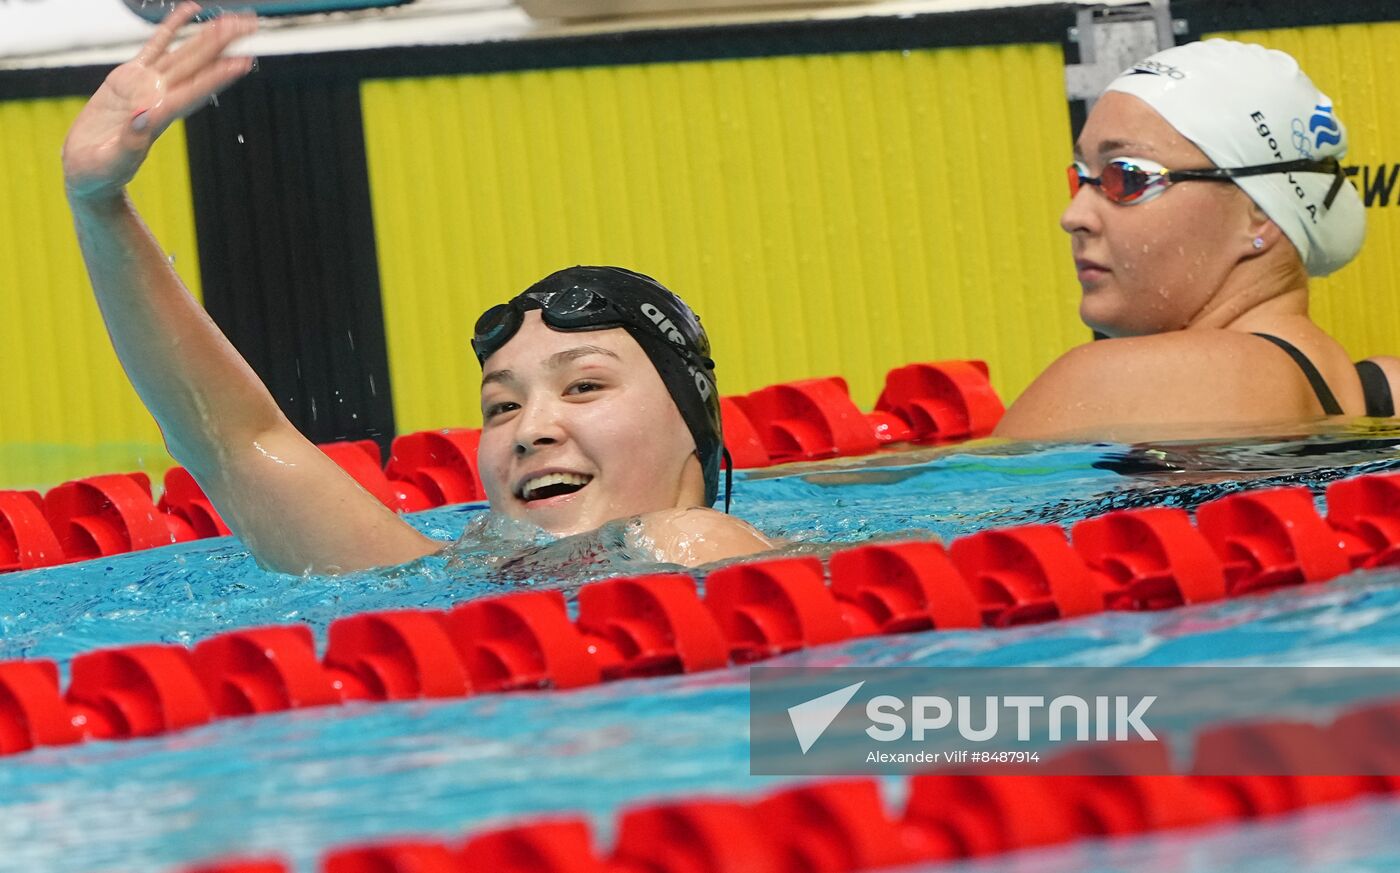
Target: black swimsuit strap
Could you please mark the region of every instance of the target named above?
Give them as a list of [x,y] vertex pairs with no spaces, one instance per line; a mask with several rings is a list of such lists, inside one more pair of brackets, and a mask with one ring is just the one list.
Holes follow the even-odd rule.
[[1362,384],[1366,408],[1366,415],[1370,417],[1393,417],[1395,413],[1394,403],[1388,378],[1380,366],[1371,361],[1361,361],[1355,365]]
[[1341,415],[1343,410],[1319,371],[1306,355],[1290,343],[1278,337],[1262,333],[1255,333],[1254,335],[1271,342],[1289,355],[1302,371],[1315,393],[1326,415]]

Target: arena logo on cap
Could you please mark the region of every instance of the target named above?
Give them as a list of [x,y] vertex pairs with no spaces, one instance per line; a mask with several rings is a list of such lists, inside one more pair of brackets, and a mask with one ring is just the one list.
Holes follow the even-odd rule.
[[[656,325],[658,329],[670,342],[683,348],[687,347],[686,338],[668,317],[654,305],[649,303],[643,303],[640,307],[641,312]],[[696,388],[702,399],[708,400],[712,392],[710,380],[694,366],[686,366],[693,380]]]
[[643,314],[647,316],[672,343],[682,346],[686,346],[686,340],[684,336],[668,317],[655,306],[649,303],[643,303],[640,308]]

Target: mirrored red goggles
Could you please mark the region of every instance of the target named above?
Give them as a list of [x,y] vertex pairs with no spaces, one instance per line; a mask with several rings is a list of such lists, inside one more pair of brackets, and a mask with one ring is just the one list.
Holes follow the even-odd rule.
[[1184,181],[1205,181],[1228,182],[1237,178],[1277,173],[1312,172],[1333,175],[1334,181],[1324,201],[1324,208],[1330,207],[1345,180],[1344,170],[1335,158],[1316,160],[1306,159],[1233,168],[1212,168],[1189,170],[1169,170],[1154,162],[1143,159],[1122,157],[1108,161],[1098,177],[1088,176],[1088,167],[1080,161],[1068,166],[1068,180],[1072,198],[1085,185],[1093,185],[1111,202],[1122,205],[1135,205],[1153,199],[1174,183]]

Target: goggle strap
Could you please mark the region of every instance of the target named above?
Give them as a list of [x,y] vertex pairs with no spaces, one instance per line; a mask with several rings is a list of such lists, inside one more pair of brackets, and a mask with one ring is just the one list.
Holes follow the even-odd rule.
[[1346,181],[1346,175],[1340,164],[1338,164],[1333,182],[1324,200],[1324,209],[1329,209]]
[[1338,174],[1342,171],[1339,164],[1333,157],[1320,160],[1306,159],[1230,168],[1211,168],[1196,170],[1168,171],[1168,175],[1174,179],[1228,179],[1299,171]]
[[1196,171],[1174,171],[1169,174],[1172,178],[1191,179],[1227,179],[1299,171],[1333,174],[1334,179],[1324,199],[1324,209],[1330,208],[1346,180],[1345,170],[1336,158],[1326,158],[1321,160],[1309,159],[1301,159],[1292,161],[1235,168],[1220,168]]

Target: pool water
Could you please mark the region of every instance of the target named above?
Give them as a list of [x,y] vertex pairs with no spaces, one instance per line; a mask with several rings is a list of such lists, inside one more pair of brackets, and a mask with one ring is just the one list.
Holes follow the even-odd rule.
[[[517,693],[447,701],[361,704],[224,721],[158,738],[44,749],[0,760],[0,872],[156,870],[229,853],[279,853],[307,872],[327,847],[392,835],[450,836],[525,816],[573,811],[588,817],[604,842],[618,809],[640,801],[700,793],[756,794],[784,780],[749,776],[747,670],[735,668],[712,673],[611,683],[570,692]],[[1190,507],[1233,491],[1293,483],[1320,490],[1335,478],[1400,469],[1400,430],[1353,429],[1288,440],[1262,438],[1236,444],[993,446],[907,452],[737,475],[734,510],[770,533],[793,539],[792,552],[823,552],[838,544],[918,532],[952,538],[987,528],[1039,521],[1067,524],[1115,508],[1163,505]],[[190,643],[234,627],[309,622],[322,640],[328,622],[349,613],[414,606],[441,607],[522,587],[577,588],[576,569],[549,563],[550,548],[509,570],[469,550],[452,560],[432,558],[404,568],[334,578],[300,578],[262,572],[236,540],[224,538],[45,570],[0,576],[0,659],[46,657],[65,665],[75,654],[99,647],[158,641]],[[1400,664],[1400,573],[1364,571],[1315,588],[1153,613],[1114,613],[1008,630],[942,632],[862,639],[788,656],[788,663],[933,666],[1282,664]],[[1372,799],[1270,821],[1106,842],[1093,841],[938,869],[1071,871],[1147,870],[1400,870],[1400,803]],[[481,515],[478,507],[451,507],[410,517],[428,534],[451,540]],[[656,567],[619,560],[593,569],[634,573]]]

